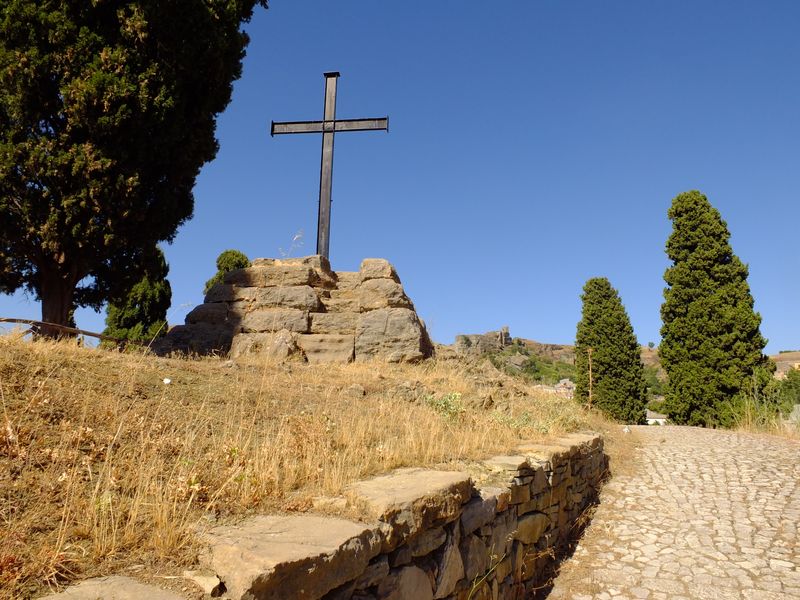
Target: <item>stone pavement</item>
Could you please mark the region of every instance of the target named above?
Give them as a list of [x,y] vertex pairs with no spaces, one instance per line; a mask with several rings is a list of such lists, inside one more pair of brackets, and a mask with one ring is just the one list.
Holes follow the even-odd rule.
[[633,458],[636,468],[609,481],[601,495],[601,502],[573,557],[564,564],[548,599],[553,600],[627,599],[715,599],[777,600],[800,597],[800,443],[779,438],[697,428],[644,426],[631,428],[638,447]]

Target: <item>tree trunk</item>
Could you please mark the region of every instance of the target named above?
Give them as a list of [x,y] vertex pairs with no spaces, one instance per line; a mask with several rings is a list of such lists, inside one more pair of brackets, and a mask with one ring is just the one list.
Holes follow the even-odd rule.
[[[69,326],[69,314],[73,307],[73,298],[77,281],[72,277],[57,270],[50,270],[40,269],[40,282],[41,312],[43,322]],[[42,326],[40,333],[46,337],[55,338],[63,337],[68,334],[57,328]]]

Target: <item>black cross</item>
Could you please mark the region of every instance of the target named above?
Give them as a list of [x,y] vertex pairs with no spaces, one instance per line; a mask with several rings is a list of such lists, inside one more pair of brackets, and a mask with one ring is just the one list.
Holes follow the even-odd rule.
[[325,79],[325,93],[324,116],[322,121],[272,122],[271,134],[323,133],[322,145],[317,242],[317,253],[329,258],[330,221],[334,136],[336,132],[379,130],[388,131],[388,117],[367,119],[335,119],[337,78],[341,75],[337,72],[324,73]]

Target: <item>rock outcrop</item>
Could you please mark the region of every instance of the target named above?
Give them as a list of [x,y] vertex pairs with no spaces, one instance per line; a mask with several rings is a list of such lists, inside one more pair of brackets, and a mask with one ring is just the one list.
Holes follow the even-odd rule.
[[453,347],[457,354],[479,356],[488,352],[498,352],[512,344],[512,339],[509,333],[509,328],[505,326],[498,331],[492,331],[482,334],[463,334],[457,335]]
[[392,362],[413,362],[432,356],[433,346],[425,327],[404,291],[394,267],[384,259],[364,259],[358,272],[333,272],[327,259],[319,255],[302,258],[282,259],[255,259],[250,267],[232,271],[206,295],[204,304],[198,306],[187,315],[185,325],[173,327],[153,348],[158,353],[181,352],[205,355],[230,353],[233,358],[248,353],[262,353],[278,359],[299,356],[312,363],[358,361],[376,359]]

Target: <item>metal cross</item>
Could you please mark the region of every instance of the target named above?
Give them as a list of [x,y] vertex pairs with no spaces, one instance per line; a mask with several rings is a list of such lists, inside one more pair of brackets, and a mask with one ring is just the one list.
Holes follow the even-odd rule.
[[329,258],[330,219],[334,136],[335,132],[379,130],[388,131],[388,118],[354,119],[335,119],[337,78],[341,75],[337,72],[325,72],[325,94],[324,115],[322,121],[272,122],[270,135],[308,133],[323,133],[321,162],[317,243],[317,253]]

